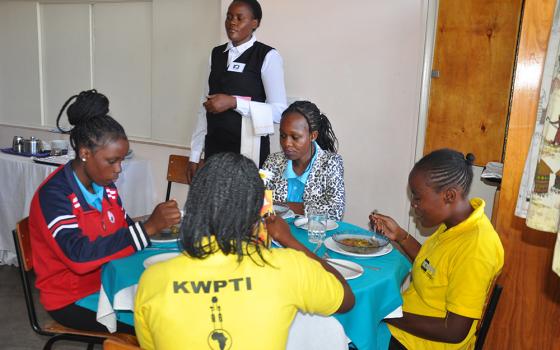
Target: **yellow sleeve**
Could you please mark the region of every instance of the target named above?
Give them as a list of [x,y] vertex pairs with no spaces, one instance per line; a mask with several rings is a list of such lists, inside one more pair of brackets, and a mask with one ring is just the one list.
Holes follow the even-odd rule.
[[[496,262],[489,259],[485,259],[481,256],[464,253],[457,261],[449,275],[449,281],[446,299],[446,310],[465,317],[476,319],[480,319],[490,284],[496,273]],[[468,252],[469,247],[465,247],[464,252]]]
[[148,289],[151,284],[149,281],[149,277],[147,273],[144,273],[139,281],[138,288],[135,299],[134,318],[135,331],[140,345],[143,350],[155,350],[155,345],[149,328],[147,322],[145,312],[147,307],[144,303],[145,298],[146,294],[146,289]]
[[344,290],[342,285],[334,275],[324,269],[320,263],[307,257],[304,253],[294,251],[293,257],[289,262],[290,266],[286,270],[295,272],[290,274],[288,283],[293,287],[289,289],[291,291],[292,297],[297,308],[304,312],[325,315],[330,315],[336,312],[342,303],[344,296]]

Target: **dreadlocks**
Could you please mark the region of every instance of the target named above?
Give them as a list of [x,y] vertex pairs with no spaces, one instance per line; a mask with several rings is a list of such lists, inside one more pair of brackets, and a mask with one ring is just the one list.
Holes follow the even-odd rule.
[[248,251],[249,247],[253,247],[262,259],[259,245],[243,245],[255,241],[254,228],[259,219],[259,211],[263,203],[264,193],[264,185],[253,162],[242,155],[231,153],[219,153],[212,156],[196,174],[191,185],[185,207],[185,216],[180,232],[180,239],[183,248],[191,257],[204,258],[214,253],[211,242],[211,236],[214,236],[219,250],[226,254],[237,254],[239,261],[246,255],[250,255]]

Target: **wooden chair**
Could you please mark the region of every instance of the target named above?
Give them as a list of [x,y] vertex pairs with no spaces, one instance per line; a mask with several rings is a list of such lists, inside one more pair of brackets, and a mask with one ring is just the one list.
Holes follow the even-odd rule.
[[503,287],[497,283],[493,283],[490,295],[488,299],[483,313],[482,318],[479,323],[477,328],[476,335],[475,350],[482,350],[484,345],[485,339],[490,327],[494,314],[502,292]]
[[104,341],[103,346],[103,350],[141,350],[141,348],[137,346],[129,344],[124,343],[113,339],[108,339]]
[[[181,155],[173,155],[173,154],[169,156],[167,175],[167,180],[168,182],[166,194],[166,202],[170,197],[171,185],[173,182],[180,183],[188,185],[186,172],[189,164],[189,157]],[[201,159],[198,164],[198,169],[203,166],[205,160]]]
[[39,324],[34,303],[31,283],[33,270],[33,264],[31,243],[28,218],[24,218],[16,224],[16,229],[12,232],[18,260],[20,273],[29,320],[32,328],[38,334],[50,337],[45,344],[43,348],[45,350],[51,349],[54,343],[61,340],[66,340],[87,343],[87,349],[93,349],[95,344],[102,344],[104,340],[110,338],[122,342],[130,344],[137,344],[136,337],[126,334],[102,332],[95,332],[83,331],[70,328],[61,325],[55,321],[51,321],[42,326]]
[[188,184],[187,179],[186,173],[189,162],[189,157],[184,156],[180,155],[173,155],[173,154],[169,156],[167,175],[167,180],[168,182],[166,196],[166,201],[170,199],[171,186],[173,182],[185,184]]

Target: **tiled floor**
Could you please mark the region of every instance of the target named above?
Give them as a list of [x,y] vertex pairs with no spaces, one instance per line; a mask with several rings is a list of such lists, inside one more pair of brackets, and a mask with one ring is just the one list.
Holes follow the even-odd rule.
[[[44,344],[48,338],[37,334],[32,329],[29,322],[18,268],[13,266],[0,265],[0,350],[29,350],[42,349]],[[52,348],[55,350],[67,350],[86,349],[87,345],[73,342],[60,341]],[[48,320],[48,314],[42,310],[37,299],[36,302],[39,320]],[[101,349],[101,346],[96,346],[96,350]]]

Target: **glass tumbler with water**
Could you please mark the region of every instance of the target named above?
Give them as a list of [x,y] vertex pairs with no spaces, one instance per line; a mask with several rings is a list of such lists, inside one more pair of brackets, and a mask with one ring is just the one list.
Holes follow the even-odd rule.
[[307,214],[308,222],[308,241],[312,243],[318,243],[322,242],[325,238],[327,222],[327,218],[325,213],[317,212],[311,212]]

